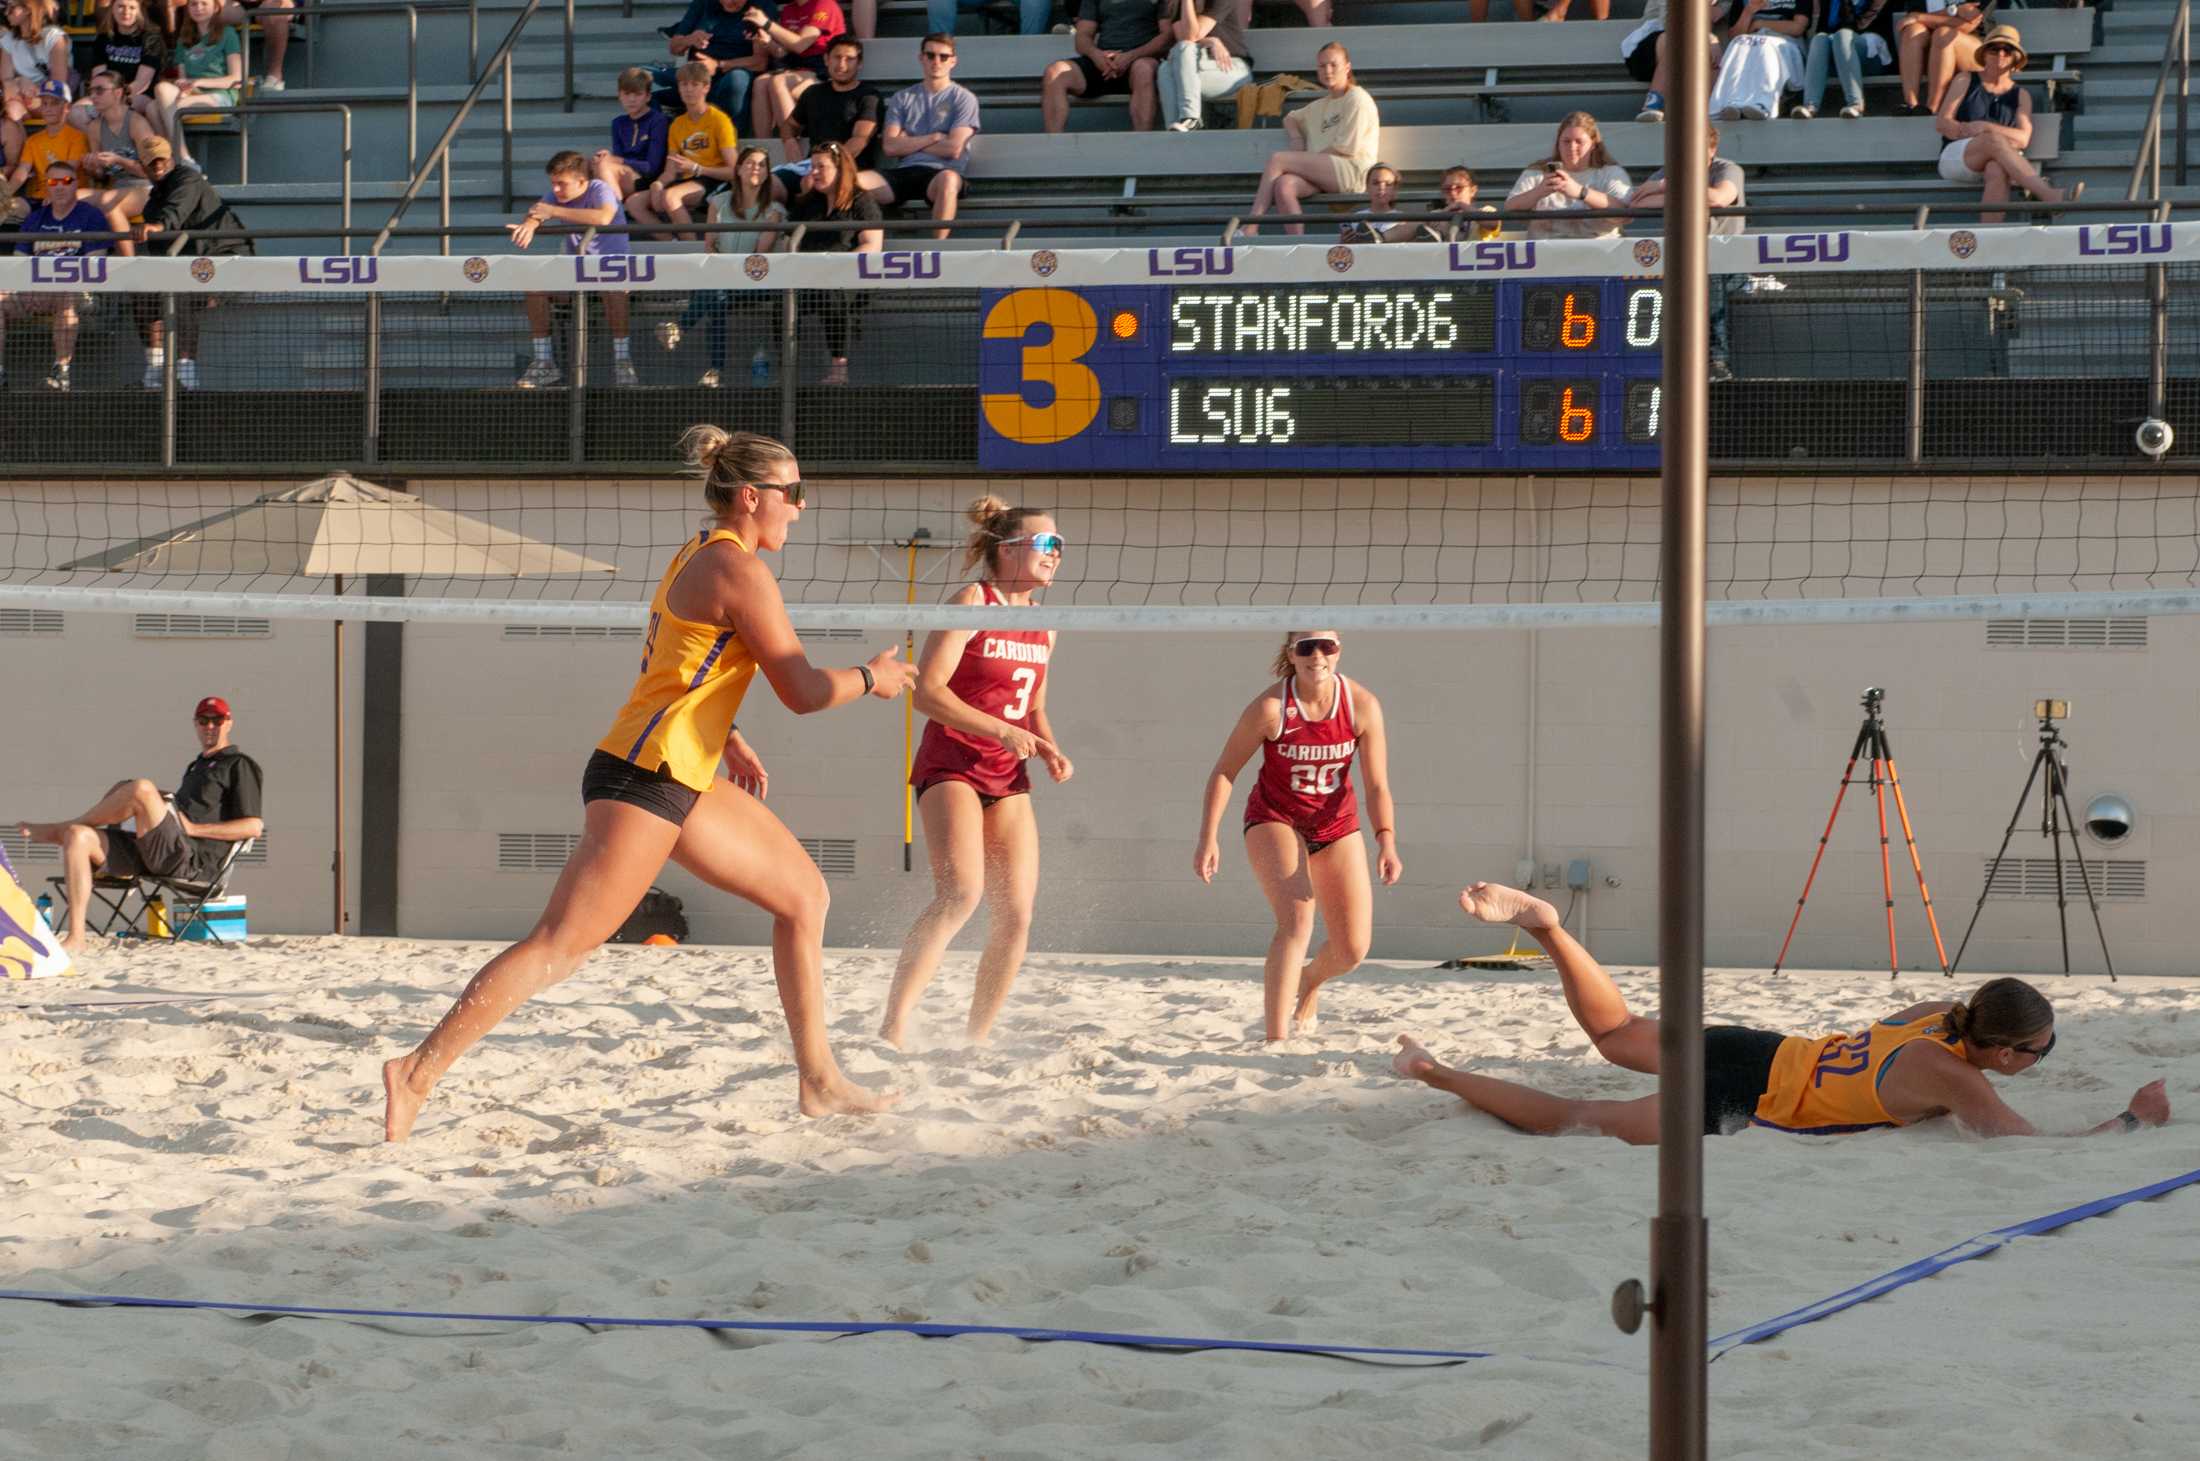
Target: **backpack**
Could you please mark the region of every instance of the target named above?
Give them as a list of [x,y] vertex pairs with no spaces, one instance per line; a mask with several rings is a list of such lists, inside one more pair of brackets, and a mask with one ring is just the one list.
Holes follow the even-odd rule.
[[653,885],[644,893],[635,909],[612,936],[612,943],[639,944],[652,935],[665,934],[684,944],[689,934],[689,924],[684,915],[682,900]]

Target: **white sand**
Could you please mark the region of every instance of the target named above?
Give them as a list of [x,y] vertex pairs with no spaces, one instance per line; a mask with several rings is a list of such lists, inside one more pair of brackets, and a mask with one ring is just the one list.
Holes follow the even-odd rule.
[[[234,950],[108,945],[78,978],[0,991],[8,1118],[0,1216],[7,1286],[290,1303],[655,1316],[954,1321],[1499,1351],[1501,1359],[1410,1371],[1288,1355],[1171,1355],[993,1339],[722,1340],[699,1332],[304,1321],[0,1304],[0,1451],[11,1457],[990,1457],[1571,1457],[1640,1456],[1646,1432],[1646,1336],[1621,1337],[1605,1313],[1612,1285],[1643,1270],[1656,1155],[1595,1137],[1524,1138],[1388,1071],[1394,1033],[1417,1031],[1440,1057],[1583,1094],[1643,1093],[1649,1079],[1600,1065],[1568,1021],[1552,975],[1373,968],[1331,988],[1319,1034],[1274,1050],[1259,1045],[1257,964],[1038,957],[987,1050],[958,1044],[971,959],[951,957],[911,1056],[871,1040],[892,955],[859,951],[828,960],[837,1044],[852,1074],[907,1093],[891,1116],[802,1121],[766,963],[754,950],[611,950],[504,1027],[452,1073],[405,1147],[380,1144],[378,1062],[415,1041],[488,951],[482,945],[288,938]],[[1888,1454],[2185,1458],[2200,1453],[2200,1348],[2190,1333],[2200,1188],[2015,1247],[1713,1366],[1713,1454],[1798,1458]],[[2165,1074],[2182,1122],[2130,1138],[1969,1141],[1944,1128],[1813,1141],[1758,1130],[1710,1144],[1714,1332],[1773,1315],[1990,1228],[2200,1167],[2200,980],[2043,980],[2062,1015],[2055,1057],[2002,1089],[2035,1121],[2067,1130],[2111,1116],[2142,1081]],[[1936,979],[1720,973],[1708,1001],[1717,1018],[1792,1029],[1846,1029],[1948,987]],[[212,992],[198,1003],[66,1008],[147,991]],[[1649,1008],[1655,980],[1634,973],[1623,986]]]

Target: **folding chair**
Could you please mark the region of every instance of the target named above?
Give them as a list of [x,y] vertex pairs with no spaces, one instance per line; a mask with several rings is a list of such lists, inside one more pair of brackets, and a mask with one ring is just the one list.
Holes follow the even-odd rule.
[[[165,896],[170,940],[182,940],[191,928],[204,920],[204,905],[226,896],[227,885],[238,861],[257,839],[232,843],[208,878],[160,877],[149,873],[131,877],[94,876],[90,895],[95,903],[108,911],[96,931],[108,937],[119,925],[124,933],[150,937],[144,921],[152,897]],[[65,917],[67,901],[65,877],[50,878],[59,912]],[[96,912],[87,909],[87,927]],[[134,894],[138,901],[134,910],[129,903]]]

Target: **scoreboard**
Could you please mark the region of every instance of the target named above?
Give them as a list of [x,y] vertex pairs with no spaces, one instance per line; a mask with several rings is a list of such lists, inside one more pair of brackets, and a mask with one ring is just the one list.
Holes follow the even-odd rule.
[[1532,280],[1337,286],[1119,286],[985,291],[980,306],[980,462],[987,469],[1034,471],[1268,469],[1655,468],[1658,463],[1663,294],[1656,280]]

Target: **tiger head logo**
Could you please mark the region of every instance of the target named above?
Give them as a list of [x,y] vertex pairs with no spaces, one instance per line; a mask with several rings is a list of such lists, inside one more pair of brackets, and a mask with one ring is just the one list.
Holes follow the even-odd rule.
[[190,262],[189,271],[193,280],[202,285],[212,282],[216,273],[216,265],[213,259],[205,257],[197,257]]
[[1948,241],[1949,250],[1954,257],[1960,260],[1967,260],[1976,252],[1979,240],[1973,231],[1966,229],[1959,229],[1950,234]]
[[1633,256],[1638,266],[1646,270],[1657,268],[1662,255],[1661,245],[1655,239],[1640,239],[1633,244]]
[[490,263],[485,257],[471,256],[462,261],[462,275],[470,283],[479,284],[486,280],[490,272]]
[[1339,243],[1329,249],[1326,256],[1327,265],[1332,271],[1340,274],[1350,272],[1355,261],[1353,250],[1348,246]]
[[1059,259],[1057,253],[1050,249],[1038,249],[1030,257],[1030,266],[1034,274],[1041,278],[1050,278],[1055,274],[1059,266]]
[[768,257],[762,254],[752,254],[745,257],[743,267],[745,275],[753,282],[762,282],[768,275],[771,266]]

